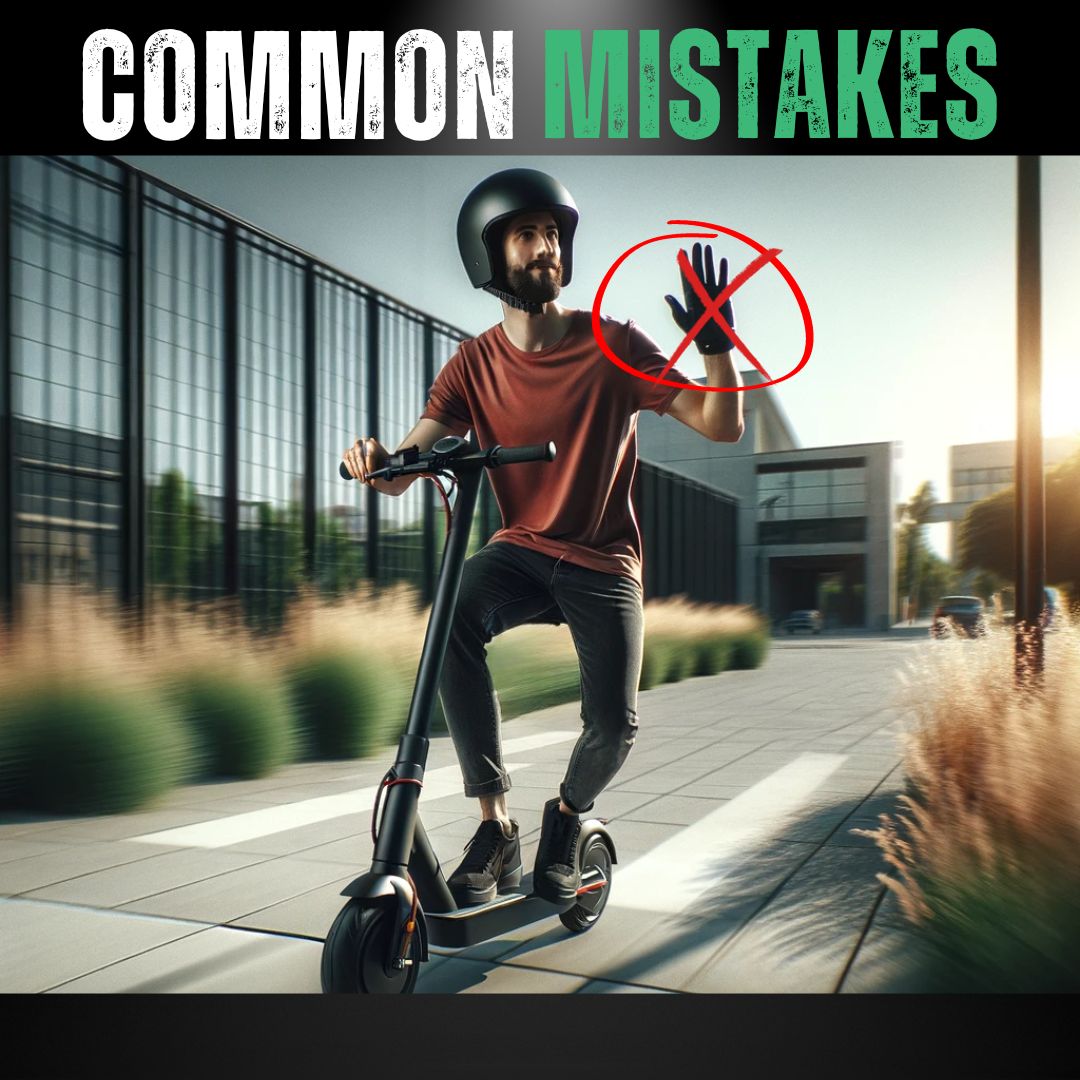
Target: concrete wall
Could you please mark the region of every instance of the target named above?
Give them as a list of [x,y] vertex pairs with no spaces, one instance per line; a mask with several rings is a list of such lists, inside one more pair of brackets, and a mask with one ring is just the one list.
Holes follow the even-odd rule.
[[[736,595],[739,602],[767,608],[768,558],[806,555],[863,554],[866,568],[866,628],[878,630],[887,629],[896,621],[895,564],[896,444],[889,442],[828,447],[801,448],[784,414],[770,391],[753,391],[745,403],[746,431],[738,444],[711,443],[677,420],[646,412],[639,414],[638,437],[639,456],[737,497]],[[756,469],[759,463],[826,459],[838,456],[864,456],[867,470],[867,542],[757,547],[758,494]]]

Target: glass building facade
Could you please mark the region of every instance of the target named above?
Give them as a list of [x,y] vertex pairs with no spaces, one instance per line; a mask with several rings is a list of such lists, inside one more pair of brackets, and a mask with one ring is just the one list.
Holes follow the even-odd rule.
[[[62,585],[112,592],[121,603],[141,609],[161,595],[193,603],[237,596],[252,624],[272,629],[304,582],[337,596],[361,581],[411,583],[423,602],[431,598],[444,534],[440,498],[430,483],[416,483],[400,498],[352,488],[337,474],[343,451],[362,435],[397,440],[415,424],[437,370],[470,334],[394,299],[266,233],[112,159],[96,157],[7,157],[0,160],[0,350],[0,599],[9,618],[16,617],[24,590]],[[654,564],[652,595],[683,591],[687,570],[673,571],[679,509],[707,496],[674,492],[680,478],[647,477],[637,488],[647,506],[639,515]],[[688,586],[695,599],[729,599],[728,569],[692,569]],[[474,551],[502,523],[489,487],[483,483],[472,545]]]
[[304,579],[339,594],[361,579],[408,582],[430,596],[437,556],[431,485],[417,484],[398,499],[350,489],[337,473],[342,453],[361,434],[406,432],[415,422],[435,372],[468,334],[358,282],[274,238],[106,158],[4,158],[2,194],[5,295],[2,377],[4,514],[2,583],[8,613],[16,613],[20,586],[67,584],[115,592],[124,602],[144,604],[159,591],[194,602],[236,594],[254,623],[272,627]]

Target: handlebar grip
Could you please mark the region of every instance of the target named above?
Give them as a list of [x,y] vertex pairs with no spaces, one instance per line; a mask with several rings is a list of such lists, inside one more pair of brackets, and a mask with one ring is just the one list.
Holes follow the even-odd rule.
[[556,455],[555,443],[550,441],[545,444],[540,444],[508,448],[499,447],[493,457],[492,463],[497,466],[519,463],[541,461],[553,461]]
[[[387,479],[389,470],[385,466],[384,468],[367,473],[369,479]],[[339,467],[339,473],[343,479],[350,480],[354,479],[348,471],[344,463],[342,461]]]

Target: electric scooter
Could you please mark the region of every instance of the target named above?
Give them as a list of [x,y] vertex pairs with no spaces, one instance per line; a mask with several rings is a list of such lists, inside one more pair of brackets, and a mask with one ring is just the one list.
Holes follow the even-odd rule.
[[[374,852],[371,867],[341,891],[349,898],[328,932],[321,960],[322,990],[327,993],[413,993],[421,963],[429,959],[429,946],[461,949],[557,914],[567,930],[583,933],[596,923],[607,904],[616,852],[604,818],[583,819],[576,852],[582,880],[575,899],[553,902],[532,892],[532,872],[523,877],[520,886],[485,903],[458,908],[417,812],[428,752],[431,715],[455,609],[482,470],[528,462],[552,461],[557,450],[553,444],[482,449],[458,435],[440,439],[427,454],[412,446],[391,456],[385,467],[368,475],[389,480],[407,476],[444,477],[458,487],[406,726],[399,743],[396,760],[379,785],[372,821]],[[448,496],[437,479],[447,511],[450,515]],[[343,462],[339,470],[344,479],[352,479]],[[386,794],[381,819],[378,810]]]

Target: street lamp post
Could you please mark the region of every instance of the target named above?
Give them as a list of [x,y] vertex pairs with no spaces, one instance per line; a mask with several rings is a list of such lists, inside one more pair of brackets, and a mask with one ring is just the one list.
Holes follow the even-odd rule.
[[1016,579],[1015,640],[1016,674],[1018,681],[1040,677],[1043,667],[1042,613],[1045,601],[1045,526],[1042,421],[1040,213],[1040,157],[1031,155],[1018,157],[1018,241],[1017,376],[1016,501]]

